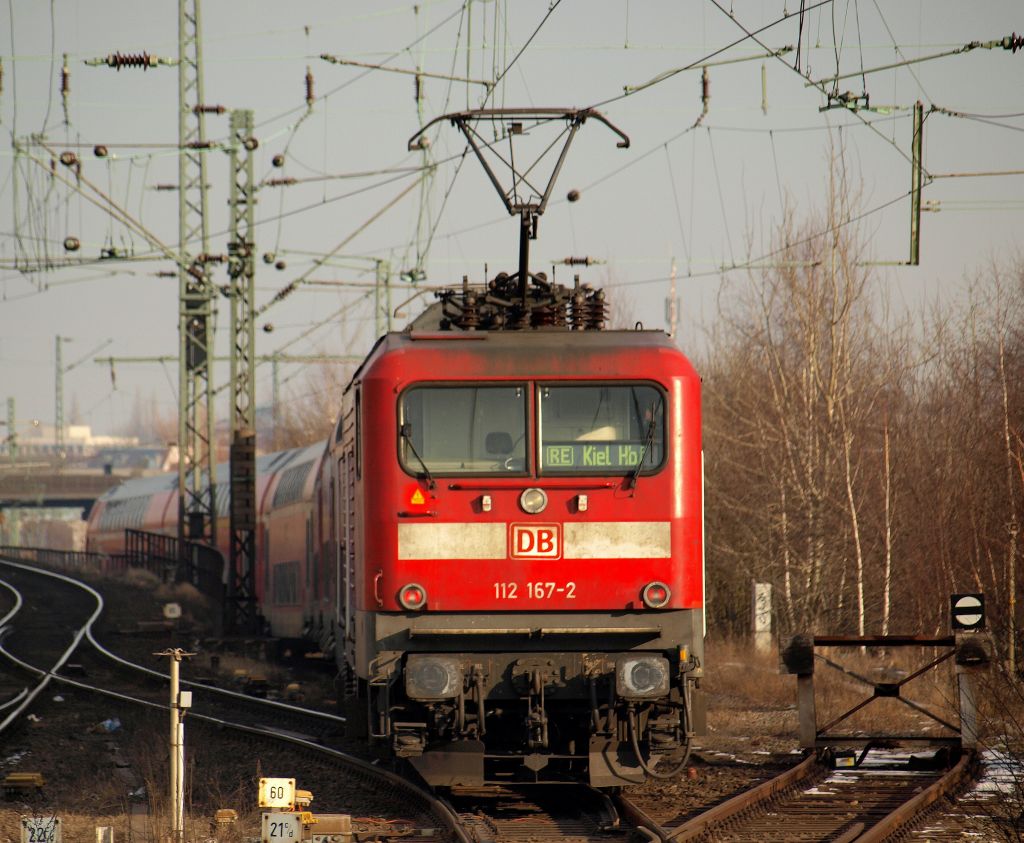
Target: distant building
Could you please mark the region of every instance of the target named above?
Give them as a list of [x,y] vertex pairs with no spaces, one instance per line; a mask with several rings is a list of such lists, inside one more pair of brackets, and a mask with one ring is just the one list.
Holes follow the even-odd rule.
[[[103,449],[118,448],[138,448],[140,438],[94,434],[89,425],[69,425],[66,429],[63,446],[64,456],[69,459],[75,459],[95,456]],[[18,432],[16,442],[19,459],[34,458],[52,458],[59,457],[57,444],[56,429],[49,425],[40,425]],[[4,441],[0,446],[0,455],[8,456],[10,451],[10,442]]]
[[[18,463],[44,462],[51,463],[58,460],[78,468],[93,468],[116,474],[133,474],[166,471],[176,466],[177,450],[174,446],[140,445],[139,437],[94,434],[89,425],[69,425],[66,429],[63,448],[58,449],[54,426],[41,425],[18,433],[16,457]],[[0,443],[0,465],[11,457],[11,446],[8,440]]]

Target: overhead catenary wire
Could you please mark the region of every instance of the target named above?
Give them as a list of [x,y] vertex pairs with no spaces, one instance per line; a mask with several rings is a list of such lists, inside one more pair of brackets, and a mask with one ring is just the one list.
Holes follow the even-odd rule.
[[[421,173],[419,169],[408,172],[403,172],[369,185],[276,215],[262,218],[255,223],[257,227],[275,222],[280,218],[292,216],[383,187]],[[68,186],[79,191],[85,199],[105,211],[116,214],[127,214],[122,210],[110,210],[98,201],[84,193],[81,189],[58,174],[56,178],[60,179]],[[147,252],[133,256],[133,259],[159,254],[166,258],[177,259],[168,254],[167,248],[164,244],[151,243],[156,252]],[[115,216],[118,220],[127,225],[140,226],[139,222],[129,216]],[[228,229],[211,232],[210,237],[214,238],[228,234]],[[32,160],[48,171],[45,164],[34,158]],[[188,245],[195,247],[195,241],[190,241]]]
[[[107,195],[78,172],[76,182],[70,181],[57,171],[53,169],[52,176],[78,192],[85,198],[128,227],[134,227],[140,235],[146,238],[150,245],[160,251],[164,256],[177,264],[181,258],[154,234],[150,232],[136,220],[128,212],[121,208]],[[44,169],[48,169],[46,164],[31,154],[25,153],[27,158]],[[102,202],[87,194],[81,188],[81,183],[85,185],[104,201]],[[55,161],[59,156],[45,144],[41,145],[47,150]]]
[[[878,4],[878,0],[872,0],[872,1],[885,29],[889,36],[895,52],[901,59],[905,58],[901,48],[896,39],[887,21]],[[931,99],[912,66],[908,64],[907,69],[924,97],[930,101]]]
[[[318,202],[287,211],[283,211],[277,215],[264,217],[256,221],[257,228],[297,214],[361,194],[374,189],[399,181],[411,175],[419,174],[421,178],[427,168],[417,168],[406,171],[400,171],[395,175],[358,189],[324,199]],[[465,149],[458,153],[436,162],[433,166],[461,159],[465,154]],[[482,146],[493,147],[496,141],[487,141],[481,138],[480,142]],[[226,229],[211,233],[210,237],[217,237],[228,233]],[[52,150],[47,149],[50,153],[54,154]]]
[[935,105],[932,105],[929,110],[929,114],[934,113],[981,123],[1013,131],[1024,131],[1024,126],[1017,126],[999,122],[991,118],[956,111]]
[[665,152],[666,161],[669,173],[669,177],[674,203],[681,241],[684,253],[684,257],[688,265],[690,264],[690,251],[684,228],[676,181],[673,170],[667,143],[662,147]]
[[[710,2],[732,21],[750,38],[765,49],[769,49],[757,36],[765,27],[753,32],[749,30],[733,16],[728,13],[718,0],[710,0]],[[852,114],[864,124],[869,126],[874,132],[888,144],[894,147],[904,159],[911,163],[911,157],[896,144],[872,126],[857,109],[844,109]],[[783,60],[779,57],[778,61],[788,70],[794,72],[806,80],[807,76],[793,69]],[[822,84],[817,87],[827,98],[828,93]]]
[[710,127],[706,127],[709,145],[718,192],[724,227],[732,264],[735,265],[735,253],[733,247],[726,209],[724,196],[712,136]]
[[[298,213],[299,212],[303,211],[301,210],[306,210],[304,209],[299,209]],[[517,54],[517,58],[519,53],[520,55],[522,51],[520,50],[521,51]],[[306,209],[309,209],[307,208],[311,206],[309,206],[308,205]],[[536,34],[537,30],[536,32],[535,30],[535,36]]]
[[[444,235],[438,234],[443,217],[444,206],[442,206],[442,213],[433,221],[433,225],[431,227],[431,241],[428,241],[428,249],[429,247],[429,242],[432,242],[435,234],[439,237]],[[777,157],[774,150],[775,140],[774,135],[770,134],[769,138],[773,148],[773,157],[775,158],[776,168],[776,182],[780,189],[780,203],[781,201],[781,185],[779,185],[778,164]],[[295,210],[295,213],[303,213],[307,211],[313,210],[320,205],[313,204],[304,206],[304,208]],[[454,182],[448,185],[448,189],[445,194],[446,200],[451,191]],[[712,128],[718,129],[721,128],[721,131],[727,131],[726,127],[718,127],[716,126]],[[784,129],[777,130],[781,136],[782,132],[790,130]],[[463,4],[460,9],[463,13],[465,10],[465,4]],[[500,223],[504,218],[495,221]],[[819,129],[828,128],[826,127],[816,127]],[[737,128],[736,131],[742,131],[742,129]],[[765,131],[763,130],[754,130],[757,131]],[[658,147],[654,147],[655,151]],[[141,212],[138,216],[141,217]]]
[[405,75],[409,75],[419,78],[430,78],[483,86],[489,89],[494,83],[490,80],[485,80],[462,77],[451,74],[443,74],[419,70],[414,70],[364,62],[338,57],[331,54],[323,53],[318,56],[321,60],[334,65],[358,67]]
[[663,72],[644,83],[633,86],[628,85],[623,87],[623,92],[629,94],[636,93],[670,78],[675,75],[689,70],[704,69],[754,61],[784,55],[794,50],[793,46],[785,46],[775,50],[763,53],[731,59],[727,59],[719,61],[710,61],[697,65],[689,64],[683,67]]
[[[519,50],[508,64],[504,68],[494,81],[495,88],[502,81],[533,41],[553,13],[561,4],[562,0],[553,0],[544,16]],[[488,93],[480,107],[485,106],[493,93],[494,87]]]
[[[872,208],[846,218],[821,230],[744,261],[728,265],[719,265],[712,269],[700,272],[688,272],[677,277],[692,278],[719,276],[725,271],[734,270],[752,270],[760,268],[758,264],[775,258],[793,248],[834,234],[839,230],[869,217],[901,202],[910,196],[909,190]],[[617,282],[616,287],[630,287],[656,283],[663,283],[670,280],[670,276],[659,276],[654,278]]]
[[836,82],[850,78],[900,68],[914,64],[960,55],[979,49],[993,49],[1002,47],[1006,38],[984,42],[974,41],[965,44],[957,48],[937,53],[899,61],[843,74],[838,73],[816,80],[808,79],[804,87],[820,87],[829,82]]
[[[361,225],[348,235],[326,254],[324,260],[332,256],[338,252],[415,188],[419,185],[421,179],[417,179],[405,188]],[[286,297],[311,273],[322,264],[323,260],[317,260],[310,269],[293,280],[283,287],[266,303],[255,310],[254,317],[259,317],[270,307]]]
[[[694,131],[696,125],[688,125],[687,127],[632,158],[629,162],[616,168],[581,187],[580,192],[586,192],[634,167],[650,156],[661,150],[663,146],[673,143]],[[823,125],[776,129],[711,125],[704,126],[719,132],[759,133],[767,134],[771,132],[778,134],[787,133],[829,131],[836,127]],[[460,236],[504,223],[509,219],[506,215],[496,217],[455,230],[438,234],[439,239],[446,239]],[[893,120],[909,119],[909,115],[897,115],[854,124],[847,124],[846,128],[854,128],[862,125],[869,126]],[[556,206],[564,203],[566,199],[553,199],[548,206]]]
[[48,77],[49,79],[49,88],[47,98],[47,106],[43,121],[43,134],[45,134],[49,123],[53,98],[53,92],[54,72],[56,61],[56,24],[55,17],[54,0],[50,0],[49,5],[50,31],[50,64]]
[[[386,64],[406,52],[449,22],[462,12],[463,3],[457,10],[408,44],[400,50],[394,52],[387,56],[381,64]],[[337,86],[321,96],[322,100],[330,97],[374,72],[368,69],[363,73]],[[257,123],[255,129],[299,112],[303,107],[296,107],[268,118]]]
[[[591,104],[589,108],[598,109],[650,89],[669,80],[679,74],[702,66],[715,57],[739,45],[748,40],[753,40],[767,53],[773,53],[772,49],[756,38],[756,36],[799,14],[786,12],[779,18],[751,32],[744,29],[745,35],[721,47],[706,54],[701,58],[666,73],[662,76],[642,86],[638,86],[633,90],[605,98]],[[808,7],[809,10],[833,3],[835,0],[818,0],[820,1]],[[716,2],[715,4],[728,16],[733,17]],[[788,69],[789,67],[781,57],[776,56]]]

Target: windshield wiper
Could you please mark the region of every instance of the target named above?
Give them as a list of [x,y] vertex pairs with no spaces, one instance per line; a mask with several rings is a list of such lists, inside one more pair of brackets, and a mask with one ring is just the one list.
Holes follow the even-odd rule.
[[650,409],[651,413],[651,417],[645,437],[642,451],[639,460],[630,477],[629,488],[635,490],[639,476],[648,453],[653,443],[655,433],[657,429],[657,412],[653,404]]
[[412,441],[411,434],[411,425],[408,423],[401,425],[400,432],[401,437],[407,444],[409,449],[416,458],[419,463],[428,482],[428,489],[434,490],[436,484],[426,464],[417,451]]

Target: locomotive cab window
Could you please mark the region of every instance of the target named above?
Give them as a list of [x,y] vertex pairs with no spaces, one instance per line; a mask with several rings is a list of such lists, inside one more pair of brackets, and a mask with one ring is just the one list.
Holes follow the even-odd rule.
[[431,385],[410,388],[403,393],[400,404],[400,454],[403,467],[411,474],[435,473],[444,475],[463,474],[523,474],[527,469],[526,417],[527,407],[526,388],[522,385],[452,386]]
[[650,384],[546,385],[538,388],[538,417],[540,468],[544,474],[593,474],[648,473],[661,467],[665,454],[664,397],[662,391]]

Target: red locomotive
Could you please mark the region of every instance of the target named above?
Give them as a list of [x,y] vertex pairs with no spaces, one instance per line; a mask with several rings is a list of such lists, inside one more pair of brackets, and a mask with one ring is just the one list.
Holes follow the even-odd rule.
[[432,330],[430,312],[408,331],[382,337],[343,394],[341,417],[321,467],[314,524],[319,554],[338,569],[338,654],[352,708],[367,707],[370,734],[387,740],[433,785],[473,785],[491,781],[586,777],[598,787],[642,779],[651,755],[678,754],[702,719],[697,690],[703,652],[702,473],[699,377],[661,331],[533,330],[507,331]]
[[[335,652],[349,728],[385,742],[434,786],[478,786],[486,783],[581,780],[605,787],[643,780],[661,762],[680,767],[692,735],[703,731],[702,675],[704,610],[702,461],[699,376],[662,331],[604,331],[605,307],[601,291],[565,288],[527,271],[528,246],[551,189],[551,181],[539,202],[504,204],[522,218],[519,273],[495,277],[486,287],[448,291],[406,330],[382,336],[343,393],[339,418],[326,445],[264,457],[259,462],[256,591],[262,614],[277,637],[308,636]],[[90,527],[92,549],[111,549],[124,526],[175,533],[173,480],[128,482],[96,505]],[[542,122],[565,119],[573,132],[597,111],[537,110],[515,113]],[[450,114],[481,158],[470,119],[506,119],[508,111]]]

